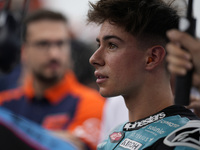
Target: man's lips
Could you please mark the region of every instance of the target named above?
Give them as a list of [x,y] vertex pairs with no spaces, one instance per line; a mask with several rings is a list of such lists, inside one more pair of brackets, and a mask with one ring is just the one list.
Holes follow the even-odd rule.
[[60,65],[60,64],[56,62],[53,62],[46,65],[47,68],[55,69],[61,66]]
[[104,82],[108,79],[108,76],[106,76],[100,73],[96,72],[95,73],[96,79],[97,77],[96,83],[100,84]]

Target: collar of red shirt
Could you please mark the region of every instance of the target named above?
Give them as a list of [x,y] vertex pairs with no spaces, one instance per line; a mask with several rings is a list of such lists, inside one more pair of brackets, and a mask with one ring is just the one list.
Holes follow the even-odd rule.
[[[53,86],[45,90],[44,95],[44,96],[50,103],[54,104],[59,103],[62,99],[62,97],[68,93],[75,87],[79,84],[76,78],[74,73],[71,71],[70,71],[66,73],[64,77],[60,82]],[[25,95],[30,99],[32,99],[33,98],[35,94],[33,86],[33,78],[29,77],[25,80],[25,83],[24,87]]]

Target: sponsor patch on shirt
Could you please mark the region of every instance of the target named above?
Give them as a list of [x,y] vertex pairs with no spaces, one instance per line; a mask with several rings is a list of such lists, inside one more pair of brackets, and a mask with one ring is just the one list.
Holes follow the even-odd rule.
[[151,116],[139,121],[133,122],[134,123],[130,122],[126,123],[123,129],[125,131],[129,131],[136,130],[147,125],[159,120],[164,118],[166,115],[164,112],[161,112],[156,114],[152,116]]
[[132,150],[139,150],[139,149],[142,145],[142,144],[136,141],[132,140],[128,138],[127,138],[123,140],[120,144],[121,147]]
[[114,132],[111,134],[109,136],[111,143],[116,143],[120,141],[124,136],[124,132],[123,131],[121,132]]
[[184,126],[174,131],[170,134],[164,139],[164,144],[168,145],[169,146],[185,146],[197,149],[200,149],[200,121],[196,120],[191,120],[193,121],[190,121]]

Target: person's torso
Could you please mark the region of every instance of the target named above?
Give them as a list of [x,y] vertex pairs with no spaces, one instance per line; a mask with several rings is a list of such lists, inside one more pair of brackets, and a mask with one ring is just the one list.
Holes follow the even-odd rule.
[[39,124],[48,129],[65,129],[73,120],[73,118],[75,118],[77,107],[78,106],[81,99],[80,98],[70,94],[67,94],[61,99],[59,103],[53,104],[49,103],[45,98],[39,99],[34,98],[31,100],[29,99],[24,95],[17,99],[10,99],[9,101],[5,102],[4,102],[2,106],[7,108],[15,113],[35,122]]
[[[189,119],[197,119],[192,113],[182,108],[176,106],[172,106],[154,115],[148,117],[144,119],[131,123],[129,122],[118,127],[113,130],[107,139],[98,145],[98,150],[138,150],[149,149],[154,150],[152,149],[161,150],[174,150],[172,149],[178,150],[187,148],[187,150],[194,150],[195,146],[200,148],[200,140],[195,138],[197,136],[199,137],[200,126],[200,121],[194,122]],[[186,124],[190,126],[194,126],[194,128],[185,127]],[[168,146],[163,143],[164,138]],[[188,144],[192,147],[187,147],[187,146]],[[197,143],[191,143],[191,141],[195,142]],[[181,129],[178,132],[177,129]],[[180,114],[179,112],[180,109]]]

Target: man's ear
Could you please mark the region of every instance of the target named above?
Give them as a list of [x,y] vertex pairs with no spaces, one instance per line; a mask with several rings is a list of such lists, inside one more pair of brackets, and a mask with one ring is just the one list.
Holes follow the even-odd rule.
[[154,46],[150,48],[147,50],[146,63],[146,68],[147,70],[151,70],[158,66],[158,65],[162,64],[163,61],[165,57],[166,53],[165,49],[161,46],[159,45],[155,46]]

